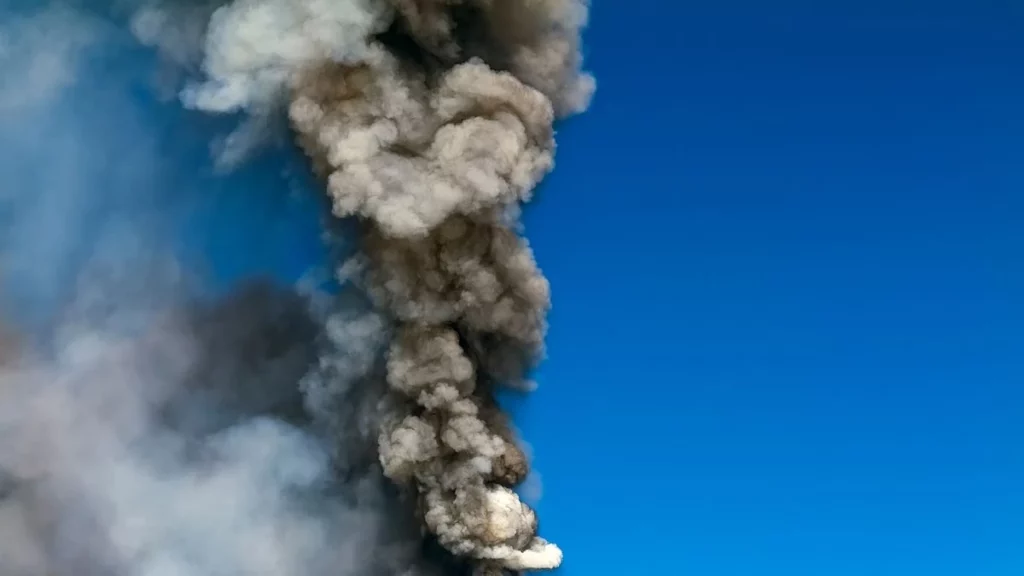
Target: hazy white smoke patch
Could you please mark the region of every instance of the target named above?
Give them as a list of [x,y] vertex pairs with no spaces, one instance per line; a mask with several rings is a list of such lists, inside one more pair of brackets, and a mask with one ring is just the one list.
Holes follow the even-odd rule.
[[211,144],[211,151],[219,169],[227,171],[238,165],[286,131],[276,113],[285,102],[294,79],[305,69],[326,59],[341,62],[354,62],[366,57],[366,38],[380,29],[387,8],[374,0],[194,0],[186,3],[164,2],[145,3],[134,11],[130,24],[133,34],[143,44],[156,48],[165,60],[155,81],[163,94],[175,94],[187,108],[223,114],[241,112],[248,115],[229,135]]
[[87,54],[87,49],[99,39],[101,24],[70,9],[57,6],[45,9],[35,14],[14,16],[0,21],[0,69],[5,74],[0,88],[0,115],[19,114],[39,110],[49,105],[77,80],[79,60]]
[[59,310],[69,299],[84,261],[103,259],[108,272],[120,267],[129,277],[131,267],[152,259],[158,229],[152,217],[164,189],[153,181],[158,171],[154,137],[140,125],[137,105],[96,80],[95,69],[103,54],[117,44],[114,28],[94,16],[59,5],[2,16],[0,27],[4,54],[0,61],[0,101],[0,173],[5,174],[0,184],[0,277],[3,281],[4,304],[20,321],[37,322]]
[[196,71],[202,60],[204,40],[210,16],[220,5],[219,0],[188,3],[150,3],[144,4],[133,12],[130,21],[131,32],[144,45],[158,49],[160,55],[180,67]]
[[[370,574],[386,546],[373,525],[380,513],[374,500],[330,498],[329,491],[343,488],[333,480],[329,455],[317,438],[270,413],[240,409],[251,401],[217,401],[217,387],[237,398],[258,398],[274,386],[294,398],[305,364],[271,348],[252,347],[287,320],[270,314],[259,329],[234,335],[235,327],[252,323],[235,315],[254,311],[237,305],[190,319],[186,311],[153,318],[142,333],[67,325],[54,357],[25,359],[0,371],[0,464],[11,490],[0,502],[0,530],[13,536],[0,541],[0,571],[11,576],[121,574],[141,576],[235,574],[243,576]],[[297,352],[311,344],[291,332],[281,340]],[[277,300],[250,301],[272,311]],[[240,357],[245,349],[260,351],[256,356]],[[240,361],[254,366],[249,374],[241,367]]]
[[[236,292],[207,304],[196,303],[196,270],[184,267],[175,254],[175,236],[197,191],[179,184],[198,181],[177,176],[166,129],[176,129],[174,110],[164,109],[160,119],[141,106],[135,90],[145,89],[151,60],[133,61],[123,55],[138,48],[127,29],[71,8],[44,8],[11,13],[1,9],[0,108],[0,275],[3,281],[0,350],[0,574],[7,576],[366,576],[439,574],[436,563],[424,558],[410,506],[391,497],[377,467],[353,459],[347,477],[337,477],[336,454],[374,453],[375,439],[354,437],[350,449],[316,431],[304,406],[299,383],[317,363],[322,321],[310,317],[306,302],[289,290]],[[335,355],[333,369],[361,373],[358,361]],[[243,189],[246,201],[259,202],[250,189]],[[206,218],[211,225],[238,225]],[[160,48],[175,44],[164,36]]]
[[130,14],[129,27],[134,37],[143,45],[156,49],[160,60],[151,73],[150,79],[159,99],[166,101],[178,100],[181,88],[189,77],[195,77],[200,71],[204,40],[210,15],[222,4],[221,0],[191,0],[187,2],[146,2],[139,6],[130,0],[125,0],[129,3],[123,10]]
[[183,100],[187,106],[211,112],[229,112],[243,109],[258,112],[267,111],[283,101],[296,75],[307,67],[326,60],[349,63],[365,57],[367,37],[379,29],[384,11],[375,0],[235,0],[212,13],[206,38],[203,68],[208,80],[183,91]]

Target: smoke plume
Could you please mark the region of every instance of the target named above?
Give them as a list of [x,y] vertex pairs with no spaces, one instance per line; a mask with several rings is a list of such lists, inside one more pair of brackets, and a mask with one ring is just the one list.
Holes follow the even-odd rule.
[[525,478],[528,463],[491,394],[495,385],[520,385],[542,353],[550,290],[525,241],[516,235],[516,207],[554,166],[553,118],[585,109],[594,81],[580,71],[579,33],[586,20],[587,4],[577,0],[500,1],[496,0],[412,1],[237,0],[214,13],[207,38],[204,65],[208,81],[184,92],[189,105],[214,112],[247,109],[258,114],[285,103],[296,137],[326,184],[336,217],[357,216],[362,228],[361,253],[343,267],[342,276],[362,288],[392,326],[384,376],[390,393],[379,431],[379,459],[386,477],[416,492],[425,528],[452,554],[471,559],[482,573],[558,567],[562,552],[539,536],[536,514],[511,490]]
[[[0,569],[12,576],[68,575],[133,576],[244,574],[253,576],[365,574],[441,574],[442,565],[425,555],[411,510],[396,499],[360,455],[370,443],[355,434],[349,439],[332,436],[330,450],[324,438],[313,432],[297,384],[314,364],[325,341],[304,300],[292,292],[254,283],[222,301],[161,308],[142,334],[121,335],[94,327],[66,326],[60,354],[50,358],[22,358],[4,367],[0,423],[5,435],[0,464],[5,473],[6,494],[0,505]],[[331,460],[337,454],[347,454],[347,460]]]
[[[283,117],[322,184],[333,216],[353,222],[356,251],[334,265],[341,290],[326,296],[255,282],[212,301],[197,297],[161,265],[107,277],[78,281],[45,349],[3,343],[0,377],[0,572],[13,576],[394,575],[472,574],[490,576],[559,567],[563,552],[540,535],[537,515],[514,491],[529,475],[529,461],[493,394],[501,385],[528,390],[530,372],[543,357],[550,288],[520,231],[519,210],[555,164],[554,121],[587,108],[595,81],[581,69],[580,34],[587,21],[588,0],[202,0],[171,3],[125,1],[135,39],[158,50],[173,69],[192,77],[178,93],[185,108],[215,114],[243,112],[249,119],[228,144],[262,136],[249,128]],[[17,97],[37,103],[37,96],[0,91],[0,111]],[[73,50],[85,33],[65,38]]]

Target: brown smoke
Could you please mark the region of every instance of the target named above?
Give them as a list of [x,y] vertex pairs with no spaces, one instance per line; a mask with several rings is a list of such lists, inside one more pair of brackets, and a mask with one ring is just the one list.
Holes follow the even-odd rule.
[[537,537],[537,516],[509,489],[525,478],[526,459],[504,426],[498,426],[488,384],[522,376],[531,361],[540,356],[550,292],[529,251],[498,214],[500,207],[525,197],[552,165],[551,106],[541,93],[475,60],[456,66],[440,77],[434,90],[382,53],[379,62],[364,67],[321,70],[297,88],[290,115],[307,149],[327,176],[337,215],[358,214],[366,222],[359,276],[375,303],[398,321],[397,334],[388,351],[387,382],[398,399],[380,434],[380,458],[386,475],[397,482],[414,484],[420,496],[426,527],[453,553],[512,570],[554,568],[561,562],[561,551]]
[[584,110],[594,89],[594,79],[581,71],[580,32],[588,17],[586,0],[337,0],[334,4],[308,0],[237,0],[213,15],[207,42],[205,68],[210,82],[189,89],[187,102],[213,112],[242,108],[258,114],[284,102],[298,141],[325,182],[336,217],[356,216],[361,226],[360,254],[340,267],[339,275],[364,290],[381,316],[352,330],[369,339],[389,335],[383,376],[388,392],[377,419],[379,460],[385,476],[416,495],[424,527],[453,555],[471,560],[480,575],[554,568],[562,562],[562,551],[539,536],[537,515],[511,490],[528,475],[528,461],[492,395],[495,385],[525,387],[529,371],[541,359],[551,293],[526,241],[518,235],[518,208],[553,167],[555,118]]
[[560,115],[584,111],[595,88],[593,77],[581,72],[580,30],[586,24],[588,12],[587,2],[578,0],[389,0],[398,11],[400,27],[413,38],[423,51],[449,67],[468,58],[478,57],[496,69],[507,70],[524,83],[542,92],[551,102],[556,112]]

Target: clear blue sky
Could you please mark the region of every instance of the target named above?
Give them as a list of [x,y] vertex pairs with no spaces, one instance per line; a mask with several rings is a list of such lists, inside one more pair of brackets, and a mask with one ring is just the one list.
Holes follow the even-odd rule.
[[601,1],[593,11],[589,59],[600,83],[591,113],[565,125],[560,132],[559,167],[527,217],[528,233],[552,284],[555,303],[549,353],[536,395],[518,409],[544,479],[542,529],[567,549],[566,575],[827,576],[999,576],[1024,574],[1024,50],[1024,2],[722,0],[717,2]]
[[[1024,80],[1024,3],[1017,1],[715,1],[601,0],[593,11],[587,56],[600,84],[591,112],[561,125],[558,167],[526,214],[527,232],[555,291],[548,359],[539,374],[541,389],[514,407],[543,479],[542,531],[566,549],[565,576],[674,574],[700,576],[1018,576],[1024,572]],[[181,213],[182,237],[227,280],[265,269],[293,279],[317,254],[316,216],[308,199],[283,197],[281,172],[295,161],[277,154],[226,178],[213,177],[206,164],[209,134],[224,127],[154,102],[140,80],[123,92],[116,78],[136,77],[149,66],[135,55],[117,56],[96,70],[67,109],[79,132],[122,150],[138,146],[141,133],[158,135],[148,145],[161,158],[160,169],[118,181],[122,205],[160,200]],[[108,185],[120,155],[89,151],[96,183]],[[6,147],[4,170],[33,172]],[[114,131],[101,108],[131,119]],[[68,211],[69,222],[85,221],[84,211]]]

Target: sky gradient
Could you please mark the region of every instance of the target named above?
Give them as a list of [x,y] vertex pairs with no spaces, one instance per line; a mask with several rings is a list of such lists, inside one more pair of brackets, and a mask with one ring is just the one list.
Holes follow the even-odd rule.
[[517,409],[544,481],[542,530],[566,549],[565,575],[596,574],[990,576],[1021,574],[1024,509],[1024,358],[1021,354],[1024,238],[1024,5],[1013,2],[760,2],[728,0],[721,2],[602,2],[593,9],[588,58],[600,86],[591,111],[561,128],[558,167],[527,216],[527,232],[553,288],[552,328],[538,393]]

